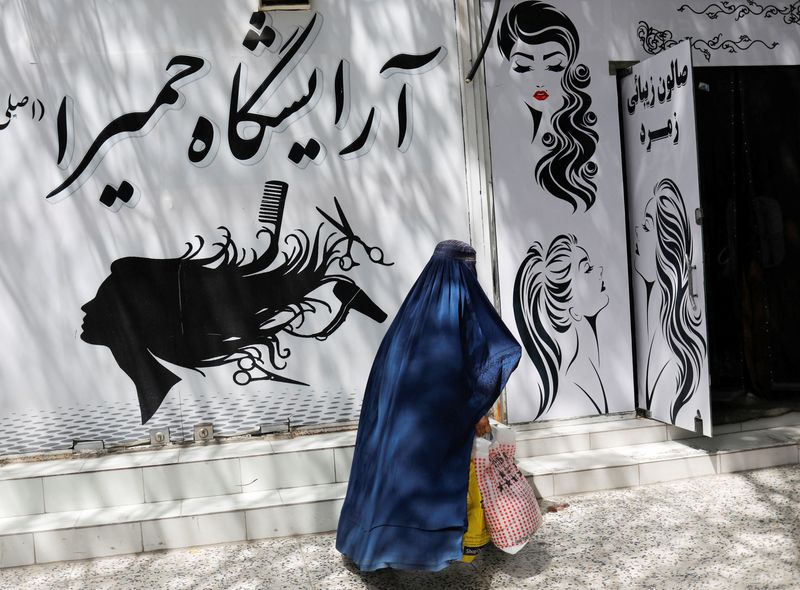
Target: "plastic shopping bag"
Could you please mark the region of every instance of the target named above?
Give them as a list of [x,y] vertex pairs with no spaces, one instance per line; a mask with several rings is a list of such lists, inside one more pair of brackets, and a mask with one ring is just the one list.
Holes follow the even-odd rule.
[[467,515],[468,527],[465,533],[462,546],[464,562],[472,562],[483,547],[489,544],[491,539],[486,523],[482,504],[482,500],[478,484],[474,461],[470,461],[470,470],[467,503]]
[[493,441],[477,439],[474,460],[478,482],[482,497],[485,516],[492,541],[499,549],[512,554],[518,552],[530,539],[542,524],[542,516],[534,491],[514,462],[516,444],[514,431],[506,426],[493,426]]

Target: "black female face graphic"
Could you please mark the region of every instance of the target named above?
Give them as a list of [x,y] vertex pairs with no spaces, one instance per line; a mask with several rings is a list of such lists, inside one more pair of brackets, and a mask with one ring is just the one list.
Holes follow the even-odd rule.
[[[558,235],[546,249],[537,241],[531,246],[517,273],[514,288],[514,315],[520,337],[530,359],[536,368],[537,382],[530,388],[539,394],[537,419],[553,406],[559,391],[559,385],[577,357],[578,351],[597,348],[596,320],[598,315],[609,303],[603,279],[603,268],[593,264],[586,249],[578,245],[575,235]],[[595,398],[583,390],[599,413],[608,412],[607,399],[595,366],[600,392]],[[577,347],[573,356],[564,357],[565,344]],[[581,384],[572,378],[572,382],[581,389]]]
[[537,0],[526,0],[515,4],[508,11],[498,27],[497,42],[501,54],[507,62],[507,78],[513,86],[513,95],[519,96],[527,107],[533,124],[532,143],[536,144],[537,160],[533,169],[536,182],[551,195],[568,203],[577,211],[579,203],[584,203],[586,211],[594,204],[597,186],[593,180],[599,170],[593,159],[599,135],[593,129],[598,119],[591,109],[591,98],[587,91],[591,78],[589,67],[577,62],[580,45],[578,31],[567,15],[551,5]]
[[572,252],[570,268],[572,280],[571,279],[572,300],[569,312],[573,319],[577,321],[586,317],[593,317],[609,304],[609,299],[603,278],[603,267],[592,264],[588,254],[584,248],[576,246]]
[[655,281],[657,272],[656,265],[656,255],[658,247],[658,238],[656,230],[656,199],[652,198],[647,203],[644,216],[640,224],[635,227],[634,263],[634,267],[637,273],[646,281],[651,283]]
[[518,39],[514,45],[509,60],[509,78],[527,106],[536,111],[551,114],[562,107],[565,99],[562,85],[562,81],[568,58],[565,48],[557,42],[550,41],[534,44]]

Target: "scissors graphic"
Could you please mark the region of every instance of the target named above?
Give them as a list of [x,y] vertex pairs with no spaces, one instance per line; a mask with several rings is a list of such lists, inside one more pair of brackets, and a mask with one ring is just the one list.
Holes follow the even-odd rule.
[[320,214],[343,234],[347,240],[347,248],[345,253],[339,260],[340,268],[345,271],[349,270],[360,264],[355,262],[351,254],[352,246],[354,242],[359,244],[363,247],[369,258],[374,263],[389,267],[395,263],[386,263],[384,260],[384,252],[378,247],[368,245],[358,236],[354,234],[350,225],[339,203],[338,199],[334,195],[334,202],[338,213],[339,221],[335,220],[321,209],[316,207]]
[[267,371],[259,361],[251,356],[246,356],[237,360],[238,369],[233,375],[233,379],[236,384],[243,386],[253,381],[267,380],[299,385],[309,385],[301,382]]

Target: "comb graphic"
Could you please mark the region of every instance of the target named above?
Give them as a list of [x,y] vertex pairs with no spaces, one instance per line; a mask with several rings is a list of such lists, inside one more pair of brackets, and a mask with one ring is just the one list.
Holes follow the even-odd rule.
[[265,182],[258,216],[258,220],[261,224],[261,228],[256,235],[258,239],[263,232],[270,236],[270,242],[264,259],[271,262],[278,254],[280,230],[288,188],[288,184],[282,181],[270,180]]

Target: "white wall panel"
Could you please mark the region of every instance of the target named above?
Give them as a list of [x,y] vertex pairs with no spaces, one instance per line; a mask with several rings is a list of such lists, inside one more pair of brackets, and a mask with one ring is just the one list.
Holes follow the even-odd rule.
[[[327,423],[355,419],[371,362],[389,322],[440,239],[469,239],[454,3],[433,1],[406,3],[318,0],[311,11],[273,13],[251,27],[252,1],[93,2],[39,0],[25,3],[4,2],[4,30],[14,22],[17,33],[4,37],[0,60],[2,104],[14,105],[0,134],[0,193],[5,210],[0,222],[0,326],[7,336],[0,352],[0,399],[4,431],[12,434],[8,449],[19,452],[69,446],[75,438],[146,439],[150,426],[171,426],[174,438],[190,438],[193,422],[213,421],[218,434],[235,434],[275,421]],[[271,241],[259,217],[265,181],[288,183],[279,240],[282,253],[290,253],[299,243],[289,236],[313,236],[320,225],[322,242],[337,230],[316,208],[338,219],[335,196],[359,241],[352,242],[353,269],[341,269],[337,258],[314,261],[329,266],[326,275],[306,280],[292,275],[279,290],[268,281],[238,279],[236,291],[225,293],[231,274],[195,269],[206,277],[194,282],[175,262],[193,243],[198,259],[215,254],[227,228],[240,256],[264,255]],[[255,158],[234,157],[228,134],[235,76],[240,71],[240,111],[279,65],[314,18],[316,26],[292,62],[248,112],[255,116],[277,116],[309,92],[309,80],[316,74],[316,89],[307,107],[269,135]],[[261,351],[263,371],[252,368],[248,384],[235,382],[236,358],[260,342],[252,335],[288,317],[279,310],[305,306],[305,321],[284,326]],[[141,428],[134,374],[145,365],[167,376],[156,389],[166,398],[145,428]],[[218,152],[203,168],[190,163],[188,150],[200,116],[213,123]],[[96,140],[111,122],[142,127],[120,118],[160,104],[168,108],[137,131]],[[114,262],[122,260],[98,305],[117,299],[139,318],[127,323],[122,313],[85,312],[82,307],[95,299]],[[65,96],[74,113],[66,135],[75,148],[59,165],[58,112]],[[350,68],[343,87],[349,97],[349,117],[336,119],[336,73],[343,59]],[[166,67],[177,56],[203,60],[203,75],[185,84],[173,78],[186,66]],[[293,163],[288,157],[296,141],[305,145],[312,138],[325,148],[316,160]],[[81,182],[56,190],[76,170],[94,143],[106,154],[92,160]],[[343,322],[323,340],[290,334],[322,334],[355,295],[366,303],[349,309]],[[251,51],[242,44],[248,32],[266,34],[277,33],[273,46]],[[360,136],[373,108],[373,132],[363,148],[342,156],[338,153]],[[436,58],[419,65],[412,56],[381,75],[382,66],[399,54],[422,56],[435,51]],[[406,89],[406,141],[401,141],[400,95]],[[122,192],[112,204],[99,202],[108,185]],[[220,347],[241,349],[224,363]],[[123,181],[137,189],[125,204]],[[183,98],[169,97],[171,84]],[[256,131],[238,129],[246,140]],[[275,294],[299,290],[285,299]],[[280,383],[275,377],[305,384]],[[348,250],[342,241],[337,256]]]

